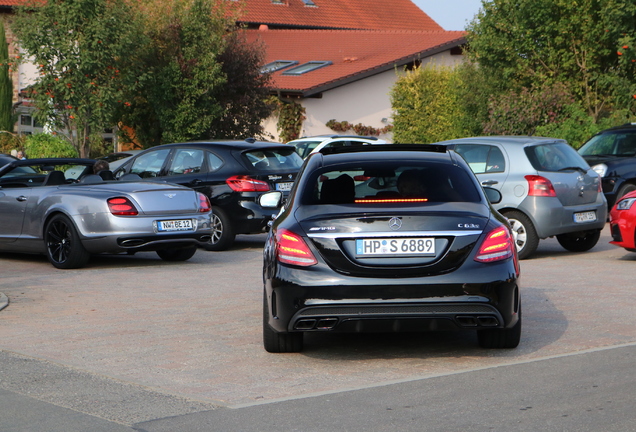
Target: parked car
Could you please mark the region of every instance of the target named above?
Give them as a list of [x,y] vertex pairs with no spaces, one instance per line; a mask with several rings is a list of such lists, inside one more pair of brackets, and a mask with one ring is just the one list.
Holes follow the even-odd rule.
[[610,243],[623,248],[631,252],[636,252],[636,204],[636,191],[625,194],[619,199],[610,212],[609,219],[612,240]]
[[1,167],[15,160],[19,160],[18,159],[12,156],[4,154],[0,154],[0,167]]
[[99,176],[92,173],[93,159],[56,158],[44,159],[14,160],[0,169],[0,252],[45,254],[54,267],[64,269],[84,267],[92,254],[107,253],[133,253],[141,251],[154,251],[165,261],[183,261],[192,257],[201,243],[209,241],[211,234],[211,208],[206,196],[191,189],[162,182],[142,182],[138,180],[105,181]]
[[521,328],[521,305],[517,255],[508,221],[491,207],[485,192],[496,202],[502,197],[497,190],[489,188],[484,191],[464,160],[454,152],[442,146],[410,145],[384,145],[326,149],[309,157],[293,191],[268,233],[264,252],[263,341],[267,352],[296,352],[302,349],[304,332],[343,332],[416,331],[453,329],[476,330],[480,346],[488,348],[514,348],[519,344]]
[[141,176],[144,180],[155,181],[160,180],[187,186],[205,194],[210,199],[213,211],[212,220],[213,231],[211,240],[205,244],[206,249],[218,251],[228,249],[233,243],[237,234],[252,234],[265,232],[267,224],[278,211],[268,200],[272,195],[270,191],[279,191],[285,196],[289,193],[303,160],[290,146],[278,143],[260,142],[250,138],[243,141],[207,141],[176,143],[156,146],[136,155],[114,172],[115,178],[131,173]]
[[607,202],[601,191],[600,178],[567,142],[558,139],[522,136],[492,136],[459,139],[441,142],[464,157],[482,185],[498,189],[503,196],[502,201],[493,206],[511,222],[520,259],[525,259],[534,254],[541,239],[555,236],[562,247],[569,251],[580,252],[586,251],[596,246],[607,217]]
[[591,138],[577,151],[602,178],[602,187],[608,203],[608,208],[612,208],[617,201],[626,194],[636,190],[636,123],[630,123],[602,131]]
[[99,159],[107,161],[109,165],[110,170],[113,171],[117,169],[129,159],[133,156],[139,153],[144,150],[126,150],[128,151],[123,151],[111,153],[105,156],[98,158]]
[[311,153],[315,153],[326,147],[341,147],[362,145],[375,144],[386,144],[386,141],[378,139],[377,137],[365,136],[359,136],[355,135],[351,136],[347,135],[319,135],[321,136],[306,137],[290,141],[286,144],[292,145],[296,148],[296,152],[304,159],[308,157]]

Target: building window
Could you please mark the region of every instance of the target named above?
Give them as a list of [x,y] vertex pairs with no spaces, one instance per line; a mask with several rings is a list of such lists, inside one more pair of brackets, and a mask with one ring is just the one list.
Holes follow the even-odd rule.
[[29,115],[21,115],[20,118],[20,124],[24,126],[32,126],[32,117]]
[[263,66],[260,70],[261,73],[271,73],[288,67],[294,65],[298,64],[298,62],[296,61],[277,60],[277,61],[272,62],[267,64]]
[[311,61],[295,67],[284,72],[283,71],[283,75],[301,75],[320,68],[333,64],[331,61]]
[[314,6],[315,8],[316,4],[311,0],[302,0],[305,5],[308,6]]

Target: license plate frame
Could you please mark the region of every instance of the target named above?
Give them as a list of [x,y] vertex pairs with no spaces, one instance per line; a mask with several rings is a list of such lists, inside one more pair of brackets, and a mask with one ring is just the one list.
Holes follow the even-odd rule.
[[192,219],[172,219],[170,220],[160,220],[156,221],[157,227],[157,232],[167,232],[190,231],[194,231],[194,225]]
[[276,186],[276,190],[279,191],[286,192],[291,191],[294,182],[280,182],[275,184]]
[[595,222],[597,219],[596,212],[594,211],[586,211],[582,212],[577,212],[573,214],[573,219],[575,223],[580,223]]
[[436,252],[435,241],[435,237],[406,237],[404,238],[364,238],[356,239],[356,257],[362,258],[373,257],[394,257],[398,258],[420,256],[435,256]]

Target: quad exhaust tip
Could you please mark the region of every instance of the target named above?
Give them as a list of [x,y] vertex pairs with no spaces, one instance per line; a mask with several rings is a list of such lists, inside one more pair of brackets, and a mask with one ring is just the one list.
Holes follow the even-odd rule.
[[294,329],[299,330],[329,330],[334,328],[338,323],[338,318],[321,318],[319,319],[302,319],[296,322]]
[[461,326],[466,327],[496,327],[500,324],[497,318],[493,316],[456,316],[455,319]]

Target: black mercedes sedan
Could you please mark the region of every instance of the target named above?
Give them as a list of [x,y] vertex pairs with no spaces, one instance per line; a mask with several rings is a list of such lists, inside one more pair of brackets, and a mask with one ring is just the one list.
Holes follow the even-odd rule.
[[462,157],[443,146],[394,144],[326,149],[309,157],[300,172],[291,193],[269,231],[264,250],[263,340],[265,350],[273,353],[302,351],[304,332],[408,332],[450,330],[475,330],[481,348],[515,348],[520,341],[521,329],[520,271],[517,254],[509,224],[491,205],[502,198],[497,190],[482,187]]

